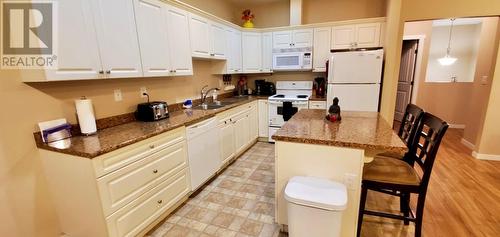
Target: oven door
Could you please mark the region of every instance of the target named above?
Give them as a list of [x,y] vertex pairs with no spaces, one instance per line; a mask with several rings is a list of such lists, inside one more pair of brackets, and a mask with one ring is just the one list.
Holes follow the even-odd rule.
[[[286,122],[283,117],[283,101],[269,101],[269,126],[272,127],[280,127]],[[293,101],[292,103],[292,107],[294,107],[298,109],[299,110],[308,108],[308,101]]]
[[301,70],[303,67],[303,53],[299,53],[295,52],[297,53],[277,53],[273,54],[273,70],[280,70],[284,71],[289,70]]

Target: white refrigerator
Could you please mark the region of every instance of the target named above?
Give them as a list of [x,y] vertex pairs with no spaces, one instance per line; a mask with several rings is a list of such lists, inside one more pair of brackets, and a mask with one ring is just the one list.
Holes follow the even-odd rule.
[[378,111],[379,99],[381,84],[383,60],[383,49],[377,50],[353,51],[332,53],[329,60],[327,98],[327,111],[332,103],[334,97],[338,97],[341,110],[346,111]]

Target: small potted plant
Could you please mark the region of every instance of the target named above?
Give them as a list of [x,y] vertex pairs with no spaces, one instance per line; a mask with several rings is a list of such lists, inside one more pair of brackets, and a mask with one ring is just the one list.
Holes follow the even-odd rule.
[[250,9],[247,9],[242,12],[242,20],[244,20],[245,21],[243,25],[244,28],[253,28],[254,26],[253,22],[252,21],[255,17],[253,13],[252,13]]

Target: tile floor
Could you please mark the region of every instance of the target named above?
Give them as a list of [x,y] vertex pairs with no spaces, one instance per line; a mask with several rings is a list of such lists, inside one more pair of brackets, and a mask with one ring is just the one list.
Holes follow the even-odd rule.
[[259,142],[240,157],[200,192],[186,203],[148,234],[152,237],[169,236],[167,237],[186,236],[254,236],[271,237],[280,236],[279,226],[274,223],[274,144]]

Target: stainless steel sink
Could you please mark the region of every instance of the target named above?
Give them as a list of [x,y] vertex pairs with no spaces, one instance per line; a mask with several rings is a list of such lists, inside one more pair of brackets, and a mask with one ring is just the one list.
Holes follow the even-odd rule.
[[234,102],[218,102],[216,103],[212,103],[208,104],[205,106],[202,105],[194,106],[193,109],[205,110],[218,109],[219,109],[223,107],[227,106],[231,104],[234,104]]

